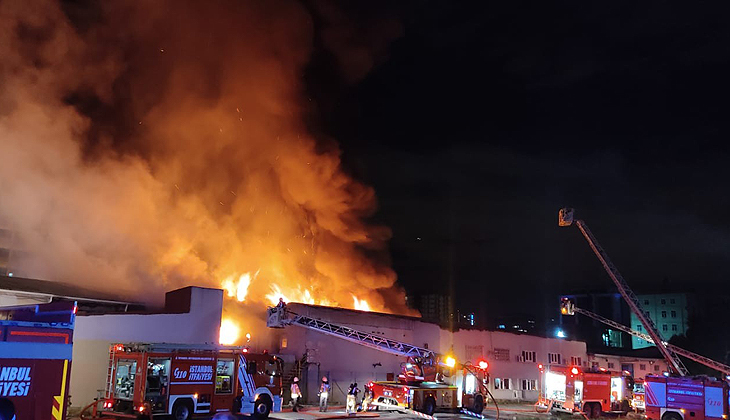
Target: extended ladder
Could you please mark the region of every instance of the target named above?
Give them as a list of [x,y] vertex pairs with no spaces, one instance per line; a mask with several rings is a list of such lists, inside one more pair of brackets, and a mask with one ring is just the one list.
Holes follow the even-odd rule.
[[579,229],[600,261],[604,268],[631,310],[645,327],[652,341],[659,350],[662,355],[669,363],[674,370],[681,375],[687,376],[689,372],[677,354],[671,350],[666,346],[654,324],[650,317],[642,309],[639,301],[618,270],[611,261],[607,254],[590,231],[583,220],[573,220],[573,209],[565,208],[560,210],[559,215],[559,226],[569,226],[574,223]]
[[[718,371],[725,375],[730,375],[730,366],[724,364],[668,343],[663,341],[662,344],[674,353],[682,356]],[[651,336],[647,334],[634,330],[629,327],[586,310],[575,307],[571,307],[574,312],[582,314],[612,327],[616,329],[655,344]]]
[[436,355],[433,351],[373,334],[358,331],[348,327],[338,325],[313,318],[297,314],[290,311],[283,305],[268,309],[267,326],[274,328],[282,328],[289,325],[296,325],[317,331],[326,334],[337,337],[362,345],[395,355],[409,357],[434,358]]

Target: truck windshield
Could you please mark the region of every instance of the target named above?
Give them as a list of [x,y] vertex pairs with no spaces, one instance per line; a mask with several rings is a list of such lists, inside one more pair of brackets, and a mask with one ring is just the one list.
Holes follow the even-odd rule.
[[135,377],[137,366],[137,360],[118,360],[116,369],[114,393],[115,399],[132,400],[134,395],[134,389]]

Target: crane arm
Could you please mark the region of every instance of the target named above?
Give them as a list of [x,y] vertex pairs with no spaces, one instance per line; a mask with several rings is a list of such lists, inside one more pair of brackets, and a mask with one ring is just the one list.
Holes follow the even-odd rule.
[[[730,366],[724,364],[666,342],[661,343],[674,353],[718,371],[725,375],[730,375]],[[573,311],[581,314],[610,326],[618,330],[642,339],[650,343],[655,343],[650,335],[634,330],[624,325],[581,308],[571,307]]]
[[662,355],[668,362],[675,372],[685,376],[690,374],[680,358],[665,345],[657,329],[650,317],[642,311],[639,300],[628,285],[588,227],[584,221],[580,220],[573,220],[573,209],[561,209],[559,215],[559,226],[566,226],[575,224],[579,229],[600,261],[604,268],[633,313],[635,314],[647,331],[652,340]]
[[436,354],[430,350],[369,333],[361,332],[345,326],[342,326],[301,315],[296,314],[290,311],[284,306],[279,306],[268,309],[267,326],[274,328],[282,328],[289,325],[295,325],[313,330],[378,350],[395,355],[407,357],[435,358]]

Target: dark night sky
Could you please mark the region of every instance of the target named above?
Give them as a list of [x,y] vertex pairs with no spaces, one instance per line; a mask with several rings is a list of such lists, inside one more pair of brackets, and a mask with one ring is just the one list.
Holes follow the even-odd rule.
[[[570,205],[585,219],[630,284],[642,292],[665,286],[698,291],[713,285],[724,291],[730,259],[727,182],[730,178],[727,147],[729,106],[730,34],[724,3],[610,2],[509,2],[404,2],[346,6],[347,22],[362,31],[358,43],[374,48],[375,67],[354,83],[336,66],[345,59],[327,47],[323,34],[333,23],[316,19],[319,46],[305,77],[318,130],[340,142],[346,167],[357,177],[376,188],[381,208],[374,219],[392,228],[391,255],[402,285],[410,292],[455,290],[459,306],[468,309],[489,305],[491,314],[529,311],[551,316],[556,294],[582,289],[614,289],[577,229],[557,228],[557,210]],[[386,40],[380,35],[394,21],[401,27]]]

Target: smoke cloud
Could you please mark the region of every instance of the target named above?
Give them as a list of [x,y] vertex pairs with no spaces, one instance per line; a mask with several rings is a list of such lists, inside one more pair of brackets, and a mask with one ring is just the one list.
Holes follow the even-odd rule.
[[349,177],[341,168],[338,148],[317,143],[302,122],[308,101],[302,96],[301,76],[311,52],[312,22],[307,11],[294,1],[196,1],[105,2],[81,5],[37,0],[25,2],[0,2],[0,57],[0,221],[19,235],[11,262],[20,275],[62,281],[114,292],[129,291],[138,299],[158,299],[163,291],[192,284],[219,287],[225,279],[259,271],[247,290],[247,302],[265,301],[274,284],[285,294],[306,291],[328,304],[353,307],[353,295],[367,300],[372,309],[406,312],[403,295],[384,256],[390,230],[365,222],[377,207],[373,189]]

